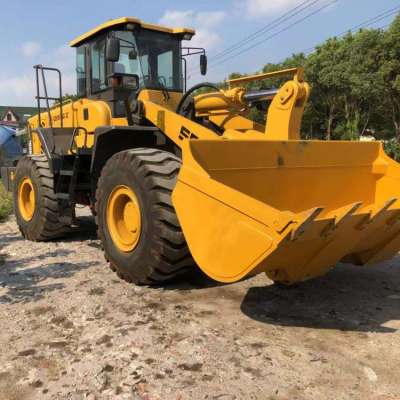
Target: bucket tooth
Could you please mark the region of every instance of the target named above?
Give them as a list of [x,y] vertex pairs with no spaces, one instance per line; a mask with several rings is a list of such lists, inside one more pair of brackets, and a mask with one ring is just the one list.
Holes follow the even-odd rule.
[[356,202],[349,205],[336,210],[332,222],[328,224],[326,228],[322,231],[321,236],[328,237],[344,223],[349,220],[356,211],[362,206],[362,202]]
[[373,252],[366,257],[365,264],[370,264],[370,265],[378,263],[391,258],[397,254],[400,249],[400,232],[397,232],[384,246]]
[[293,241],[297,240],[300,236],[302,236],[305,232],[312,224],[315,220],[321,213],[324,209],[323,207],[317,207],[312,209],[301,214],[300,215],[299,221],[297,227],[292,230],[291,233],[290,239]]
[[397,223],[400,222],[400,209],[395,212],[394,213],[391,218],[386,221],[387,225],[391,227]]
[[279,218],[274,221],[272,225],[274,229],[275,229],[277,233],[282,234],[284,230],[288,228],[289,225],[295,222],[294,218],[295,216],[294,214],[290,212],[285,211],[280,213]]
[[399,199],[395,197],[388,199],[381,208],[376,210],[371,216],[372,219],[377,219],[377,218],[382,216],[384,212],[385,212]]
[[383,219],[388,209],[399,199],[395,197],[389,199],[384,203],[382,207],[376,209],[371,211],[369,215],[368,214],[362,222],[357,226],[357,229],[362,230],[364,229],[372,223],[377,224]]

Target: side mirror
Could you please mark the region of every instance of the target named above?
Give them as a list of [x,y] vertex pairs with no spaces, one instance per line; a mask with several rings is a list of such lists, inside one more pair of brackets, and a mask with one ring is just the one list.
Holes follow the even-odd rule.
[[206,54],[201,54],[200,57],[200,71],[203,76],[207,74],[207,65],[208,63]]
[[107,40],[106,47],[106,57],[107,61],[111,62],[115,62],[119,61],[120,55],[120,40],[117,38],[113,37],[109,37]]

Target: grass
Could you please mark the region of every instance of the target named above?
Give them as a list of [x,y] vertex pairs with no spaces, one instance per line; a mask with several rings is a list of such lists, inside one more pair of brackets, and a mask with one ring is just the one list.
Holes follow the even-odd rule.
[[13,205],[12,198],[11,194],[6,192],[0,180],[0,222],[2,222],[12,213]]

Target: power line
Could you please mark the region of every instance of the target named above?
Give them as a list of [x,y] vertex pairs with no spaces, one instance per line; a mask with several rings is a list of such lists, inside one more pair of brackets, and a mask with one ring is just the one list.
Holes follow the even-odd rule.
[[[396,6],[396,7],[390,9],[374,17],[359,24],[351,29],[351,31],[355,31],[356,30],[373,24],[391,16],[399,11],[400,11],[400,6]],[[345,35],[348,31],[344,31],[338,36],[342,36]]]
[[[280,25],[289,20],[313,6],[317,3],[323,0],[305,0],[299,4],[271,22],[263,27],[227,48],[212,56],[213,61],[223,58],[247,44],[274,29],[279,27]],[[193,73],[197,74],[197,68],[193,68],[189,72],[188,71],[189,75]]]
[[322,0],[306,0],[301,3],[297,6],[282,15],[260,29],[237,42],[232,45],[226,49],[223,50],[213,56],[213,60],[217,60],[229,54],[250,42],[258,38],[268,32],[274,29],[283,23],[306,10]]
[[[350,32],[354,32],[360,29],[365,28],[383,20],[393,15],[398,13],[400,10],[400,5],[385,11],[380,14],[365,21],[361,23],[360,23],[353,27],[340,33],[340,34],[336,35],[336,37],[342,37],[348,33]],[[310,53],[316,49],[316,45],[300,52],[306,54]],[[383,29],[387,28],[390,24],[390,23],[380,28],[378,29]]]
[[330,2],[299,19],[282,29],[272,34],[261,41],[259,41],[235,54],[223,59],[215,64],[211,64],[210,69],[220,65],[258,46],[288,30],[310,18],[320,12],[337,2],[339,0],[332,0]]
[[384,30],[391,26],[391,23],[387,24],[383,26],[376,28],[379,29]]
[[[256,42],[256,43],[229,57],[225,57],[220,61],[214,64],[211,64],[210,68],[214,68],[246,52],[288,30],[337,2],[339,0],[334,0],[329,3],[308,14],[302,18],[269,36],[262,41]],[[336,36],[339,37],[343,36],[349,32],[353,32],[359,29],[361,29],[377,23],[399,12],[400,10],[400,5],[399,5],[383,12],[369,19],[358,24]],[[273,22],[272,24],[279,20],[280,22],[285,17],[291,14],[291,18],[297,14],[293,14],[293,12],[297,11],[308,3],[310,3],[310,0],[303,2],[293,9],[283,15]],[[255,36],[260,32],[270,28],[271,24],[259,30],[253,34],[237,43],[245,43],[251,37]],[[317,47],[314,47],[301,51],[306,54],[312,52]],[[392,24],[390,23],[376,29],[385,29]],[[226,52],[237,45],[237,44],[223,51],[217,54],[222,54]],[[314,5],[314,1],[312,4],[308,4],[308,6]],[[305,7],[301,10],[304,11]]]

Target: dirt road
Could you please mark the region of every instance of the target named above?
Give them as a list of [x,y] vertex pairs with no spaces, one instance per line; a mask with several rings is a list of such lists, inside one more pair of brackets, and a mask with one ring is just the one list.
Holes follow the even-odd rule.
[[163,289],[136,287],[120,280],[107,266],[96,238],[93,221],[87,217],[81,219],[83,231],[56,243],[32,243],[22,240],[13,219],[0,225],[0,400],[45,399],[146,399],[150,400],[317,399],[400,399],[400,258],[379,266],[366,269],[350,266],[339,266],[327,276],[289,289],[277,288],[263,275],[230,285],[218,285],[199,275],[187,277],[188,282],[181,282]]

